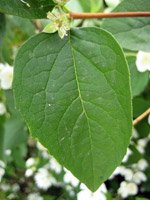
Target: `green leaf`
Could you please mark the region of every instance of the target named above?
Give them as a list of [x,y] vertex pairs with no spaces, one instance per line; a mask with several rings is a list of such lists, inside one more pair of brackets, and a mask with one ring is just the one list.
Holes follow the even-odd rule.
[[147,71],[142,73],[137,70],[136,63],[136,57],[134,56],[128,56],[127,59],[131,75],[131,81],[132,95],[135,96],[139,95],[142,91],[143,93],[143,91],[148,83],[149,77],[149,72]]
[[13,95],[11,90],[5,92],[6,99],[6,103],[7,109],[10,114],[10,118],[6,120],[3,126],[4,126],[4,142],[3,140],[4,151],[7,149],[11,149],[11,150],[17,147],[17,148],[22,144],[26,144],[27,142],[28,133],[27,132],[27,128],[26,128],[24,123],[20,115],[15,108],[14,103]]
[[[134,97],[133,100],[133,117],[136,118],[146,111],[150,106],[150,101],[149,99],[145,99],[142,97]],[[136,128],[140,136],[140,137],[144,138],[142,137],[148,137],[148,136],[150,132],[150,125],[148,123],[148,116],[145,118],[136,125]]]
[[148,123],[148,117],[147,117],[141,121],[139,121],[141,122],[137,124],[136,127],[137,130],[140,136],[140,137],[145,138],[143,137],[148,137],[150,132],[150,125]]
[[5,23],[6,23],[4,14],[1,14],[0,12],[0,46],[2,42],[2,38],[4,34],[5,30]]
[[127,163],[124,163],[124,164],[126,167],[133,164],[133,163],[137,163],[141,158],[142,160],[142,156],[134,145],[130,145],[130,150],[131,148],[132,153],[129,157]]
[[101,9],[103,5],[103,1],[101,0],[85,0],[87,1],[83,0],[78,0],[80,4],[81,5],[84,12],[97,12]]
[[148,109],[150,105],[150,101],[145,99],[141,97],[134,97],[133,100],[133,117],[136,118],[143,113]]
[[33,34],[35,34],[35,27],[31,21],[27,19],[15,16],[7,16],[7,20],[6,31],[5,36],[4,36],[2,45],[0,46],[1,50],[1,52],[0,59],[4,62],[6,62],[10,64],[11,65],[13,65],[14,58],[17,51],[20,46]]
[[30,36],[34,34],[35,34],[35,29],[36,29],[34,25],[31,20],[16,16],[13,16],[12,18],[12,15],[9,19],[8,25],[10,29],[11,27],[12,30],[10,31],[14,30],[12,29],[13,28],[17,30],[18,27],[18,33],[19,31],[24,33],[24,35],[27,34],[25,35]]
[[25,159],[27,156],[27,145],[24,143],[21,144],[15,148],[13,149],[11,157],[12,155],[13,159],[13,160],[17,169],[18,168],[21,170],[25,168]]
[[83,12],[83,9],[79,1],[77,0],[78,1],[71,0],[69,1],[68,2],[66,5],[69,10],[76,12]]
[[1,115],[0,120],[0,160],[3,160],[4,158],[4,127],[5,117],[2,117]]
[[[108,19],[104,20],[102,27],[103,28],[111,32],[116,38],[123,48],[134,50],[137,50],[150,51],[150,33],[149,35],[150,29],[150,18],[146,18],[142,17],[144,18],[126,18]],[[150,1],[148,0],[125,0],[120,3],[114,10],[114,12],[140,11],[150,11]]]
[[5,15],[0,13],[0,62],[2,62],[2,57],[1,53],[2,55],[2,50],[3,38],[5,31],[6,26],[6,22]]
[[125,153],[130,139],[132,126],[131,113],[131,98],[129,82],[129,74],[126,62],[122,51],[119,45],[111,35],[105,31],[97,28],[85,28],[81,29],[72,29],[67,37],[61,40],[57,34],[49,34],[41,33],[27,41],[20,50],[17,56],[15,63],[14,80],[13,85],[17,108],[22,114],[33,136],[39,140],[59,162],[67,168],[93,191],[94,191],[110,176],[113,171],[120,163]]
[[22,143],[25,143],[27,140],[27,135],[28,137],[27,130],[28,129],[26,129],[24,124],[20,119],[11,117],[10,120],[8,120],[5,124],[5,130],[4,143],[4,147],[5,151],[7,149],[12,149],[18,146]]
[[76,0],[77,1],[73,0],[71,0],[67,3],[67,7],[70,7],[68,8],[75,12],[98,12],[101,8],[102,10],[103,5],[103,1],[101,0]]
[[0,12],[8,14],[15,15],[22,17],[29,18],[46,18],[47,14],[47,12],[52,10],[55,5],[53,1],[54,0],[23,0],[25,1],[19,0],[0,0]]

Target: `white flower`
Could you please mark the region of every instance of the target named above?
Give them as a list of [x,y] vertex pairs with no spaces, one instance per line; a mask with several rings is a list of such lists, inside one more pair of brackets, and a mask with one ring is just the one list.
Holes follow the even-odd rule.
[[75,178],[71,172],[65,169],[66,173],[65,172],[64,178],[63,178],[65,183],[70,184],[75,187],[77,187],[79,183],[79,181],[76,177]]
[[0,186],[1,190],[5,191],[6,192],[10,190],[11,190],[11,186],[7,184],[3,183],[1,183]]
[[16,183],[12,185],[12,191],[14,192],[18,192],[20,190],[20,186]]
[[105,194],[107,191],[105,184],[102,184],[98,190],[96,192],[92,193],[85,185],[81,184],[81,189],[82,189],[77,195],[77,200],[85,200],[83,199],[88,200],[106,200],[106,198]]
[[4,64],[0,63],[0,79],[1,77],[1,73],[3,70],[5,66]]
[[0,182],[1,182],[3,175],[4,177],[5,172],[4,168],[0,168]]
[[62,170],[62,168],[60,164],[53,158],[51,158],[50,161],[50,170],[51,168],[54,172],[55,171],[56,174],[60,174]]
[[43,158],[46,159],[50,159],[51,156],[49,155],[48,151],[42,151],[42,153],[41,153]]
[[137,164],[137,168],[142,171],[144,171],[148,166],[148,162],[144,159],[140,159]]
[[115,171],[113,173],[109,179],[110,179],[110,180],[114,178],[115,176],[121,174],[119,175],[124,176],[125,180],[129,181],[132,180],[133,175],[133,171],[130,169],[124,167],[124,166],[121,166],[117,167]]
[[126,181],[128,181],[132,180],[133,176],[133,171],[131,169],[127,169],[127,167],[123,172],[122,174],[125,178]]
[[138,188],[136,184],[134,183],[128,183],[127,186],[128,193],[131,195],[136,195],[138,191]]
[[4,168],[0,168],[0,177],[2,177],[5,173],[5,172]]
[[119,174],[123,176],[125,168],[124,166],[119,166],[119,168],[118,166],[110,177],[109,180],[113,179],[115,176],[119,175]]
[[139,139],[138,141],[138,145],[143,146],[141,147],[145,147],[147,145],[148,139],[149,138],[142,138],[144,139]]
[[0,102],[0,116],[4,115],[6,112],[6,108],[4,104],[5,103]]
[[34,178],[36,183],[37,187],[41,189],[46,190],[51,186],[54,184],[56,184],[56,182],[55,178],[51,175],[47,169],[43,168],[39,168],[37,173],[36,173]]
[[106,3],[109,7],[113,8],[117,6],[120,2],[120,0],[105,0]]
[[142,138],[144,139],[139,139],[137,143],[137,147],[136,147],[138,151],[142,154],[145,152],[145,148],[147,144],[149,139],[147,138]]
[[0,183],[5,173],[5,167],[6,167],[5,163],[1,160],[0,161]]
[[7,64],[5,64],[3,68],[1,66],[0,73],[0,84],[2,89],[6,90],[11,89],[12,85],[13,75],[13,67],[12,67]]
[[35,169],[34,171],[35,168],[30,168],[26,170],[25,173],[25,177],[31,177],[34,173]]
[[65,187],[70,196],[73,197],[75,196],[75,191],[73,191],[73,187],[69,185],[66,185]]
[[140,136],[139,135],[136,129],[134,127],[132,133],[132,138],[136,139]]
[[37,162],[35,158],[29,158],[26,162],[26,167],[29,168],[35,165],[36,165]]
[[126,198],[131,195],[136,195],[138,191],[138,188],[136,184],[134,183],[129,183],[125,181],[124,180],[121,184],[119,189],[118,190],[118,195],[119,193],[122,198]]
[[25,172],[25,176],[28,177],[32,176],[35,171],[36,171],[36,167],[37,161],[36,159],[31,157],[31,159],[30,157],[27,161],[26,159],[26,166],[27,170]]
[[1,168],[5,168],[6,166],[6,165],[1,159],[0,162],[0,166]]
[[139,171],[137,172],[133,175],[132,181],[136,183],[137,184],[141,184],[141,182],[145,182],[147,179],[146,175],[142,172]]
[[6,197],[11,200],[14,199],[14,200],[18,197],[15,196],[17,195],[13,193],[10,194]]
[[150,126],[150,114],[148,117],[148,122]]
[[142,72],[146,72],[144,71],[149,70],[150,72],[150,53],[148,52],[139,51],[137,55],[136,62],[136,64],[138,71]]
[[42,156],[42,157],[46,159],[50,159],[51,157],[49,154],[47,149],[39,142],[38,141],[36,145],[37,147],[41,152]]
[[5,155],[8,156],[10,156],[12,152],[11,149],[6,149],[5,151]]
[[127,147],[127,152],[122,161],[124,163],[126,163],[127,162],[129,158],[132,153],[132,151],[128,148]]
[[67,31],[70,30],[70,21],[68,17],[67,16],[67,15],[59,13],[55,13],[53,10],[53,13],[49,12],[48,11],[47,18],[50,19],[51,23],[46,26],[43,31],[44,32],[49,33],[53,33],[57,31],[58,31],[58,33],[61,39],[65,37],[66,35],[67,37]]
[[32,193],[27,196],[27,200],[44,200],[43,197],[40,196],[39,193]]
[[47,149],[39,142],[38,141],[36,145],[37,147],[40,151],[47,151]]

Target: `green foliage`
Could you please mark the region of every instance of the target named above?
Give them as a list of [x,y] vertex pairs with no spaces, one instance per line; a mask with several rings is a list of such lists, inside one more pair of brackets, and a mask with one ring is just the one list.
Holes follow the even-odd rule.
[[6,32],[3,38],[3,42],[1,46],[0,59],[1,61],[6,62],[10,64],[13,64],[14,58],[17,52],[18,47],[20,47],[22,43],[28,39],[32,34],[35,34],[35,28],[33,24],[30,20],[14,16],[13,19],[11,16],[7,16],[6,20],[7,20],[6,28]]
[[138,95],[142,93],[140,92],[143,92],[148,83],[149,79],[149,72],[147,71],[142,73],[137,70],[136,63],[136,57],[134,56],[128,56],[127,59],[131,75],[131,82],[132,94],[133,96],[137,96]]
[[[27,132],[23,122],[21,124],[21,120],[19,119],[17,119],[12,117],[5,125],[5,131],[4,148],[7,149],[12,149],[17,146],[18,146],[23,143],[27,140]],[[11,131],[11,135],[10,133]],[[21,138],[20,136],[21,134]]]
[[[149,18],[130,18],[101,20],[97,19],[83,20],[70,20],[66,14],[68,10],[78,12],[109,12],[121,1],[120,5],[113,11],[150,11],[150,0],[104,0],[54,0],[0,0],[0,12],[12,14],[17,16],[0,14],[0,196],[0,200],[13,199],[18,200],[22,199],[53,200],[60,199],[68,200],[99,199],[104,200],[121,199],[136,200],[149,198],[150,192],[150,123],[147,116],[132,129],[132,121],[148,109],[150,105],[150,60],[148,52],[136,52],[139,50],[150,51],[149,37],[150,22]],[[46,25],[56,29],[63,39],[60,39],[57,33],[53,34],[39,33]],[[15,63],[14,74],[14,90],[16,105],[15,105],[11,86],[13,73],[12,63]],[[103,26],[115,36],[124,49],[125,56],[115,39],[107,31],[98,28]],[[87,189],[83,182],[93,191],[98,190],[94,193]],[[133,108],[133,120],[130,112]],[[70,25],[78,27],[70,29]],[[105,181],[101,188],[97,188]],[[32,21],[35,18],[44,18]],[[54,159],[50,154],[54,156],[59,162]],[[93,28],[81,28],[79,27],[92,27]],[[63,167],[69,168],[69,172]],[[54,7],[56,8],[47,15]],[[53,2],[58,2],[58,6]],[[76,177],[72,176],[71,171]],[[128,71],[127,62],[129,66]]]
[[[102,30],[95,28],[85,28],[78,30],[71,30],[70,35],[62,40],[55,34],[40,34],[30,39],[20,50],[17,56],[15,63],[14,91],[17,107],[22,114],[30,129],[33,136],[39,139],[42,144],[49,149],[49,152],[57,158],[61,164],[65,165],[70,170],[94,192],[100,184],[106,180],[121,161],[126,151],[129,141],[131,133],[131,102],[128,69],[122,51],[117,43],[110,34]],[[85,172],[84,166],[89,166]]]
[[5,121],[4,117],[1,117],[0,120],[0,159],[3,160],[4,158],[4,121]]
[[2,38],[4,34],[5,30],[5,18],[4,14],[1,14],[0,12],[0,46],[2,42]]
[[[150,33],[149,35],[150,29],[150,19],[148,18],[120,18],[116,19],[105,19],[103,23],[102,28],[103,28],[111,32],[116,38],[123,48],[133,50],[137,50],[150,51]],[[150,11],[150,1],[148,0],[123,0],[119,5],[119,6],[114,9],[114,12],[140,11]]]
[[[11,115],[7,118],[9,119],[4,119],[4,117],[3,116],[0,122],[0,143],[1,141],[0,148],[0,159],[5,160],[5,151],[10,150],[12,150],[16,148],[20,148],[21,145],[26,143],[27,141],[28,134],[27,129],[25,126],[25,125],[17,111],[14,109],[14,105],[13,98],[11,91],[5,93],[8,100],[7,105],[9,112]],[[20,136],[21,134],[21,138]],[[18,152],[19,154],[19,151]]]
[[101,0],[76,0],[77,1],[73,0],[71,0],[67,3],[67,7],[69,7],[72,11],[77,12],[96,12],[100,11],[103,7],[103,1]]
[[19,0],[1,0],[0,3],[0,12],[9,14],[14,15],[21,16],[21,17],[33,19],[34,18],[45,18],[47,12],[52,10],[55,5],[53,1],[54,0],[27,0],[23,1]]
[[96,12],[100,10],[102,8],[103,2],[102,0],[85,0],[87,1],[83,0],[78,0],[83,9],[84,12]]
[[[135,97],[133,100],[133,112],[134,118],[138,117],[141,113],[145,112],[145,110],[147,110],[150,106],[150,100],[148,99],[143,98],[145,97]],[[143,138],[144,137],[148,137],[148,136],[150,132],[150,125],[146,122],[148,121],[147,118],[143,120],[136,126],[137,131],[139,132],[141,137]]]
[[137,97],[133,98],[133,117],[136,118],[142,113],[146,110],[148,109],[150,104],[149,105],[150,100],[148,99],[143,98],[143,96],[139,96],[141,97]]

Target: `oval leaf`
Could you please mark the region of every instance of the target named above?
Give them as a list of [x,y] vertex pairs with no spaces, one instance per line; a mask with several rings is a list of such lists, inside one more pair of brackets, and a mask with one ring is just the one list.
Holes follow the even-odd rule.
[[53,1],[54,0],[0,0],[0,12],[7,13],[7,14],[16,15],[21,17],[34,19],[35,18],[45,18],[47,16],[47,12],[52,10],[55,5]]
[[17,107],[21,112],[28,125],[33,136],[39,140],[59,162],[67,168],[93,191],[110,176],[113,171],[120,163],[125,153],[130,139],[132,123],[131,120],[131,97],[129,83],[129,74],[126,62],[122,51],[115,39],[108,33],[97,28],[85,28],[81,29],[74,29],[70,31],[69,36],[64,38],[63,40],[59,38],[57,34],[47,34],[43,33],[33,37],[21,48],[17,56],[15,64],[15,73],[13,86],[16,100]]

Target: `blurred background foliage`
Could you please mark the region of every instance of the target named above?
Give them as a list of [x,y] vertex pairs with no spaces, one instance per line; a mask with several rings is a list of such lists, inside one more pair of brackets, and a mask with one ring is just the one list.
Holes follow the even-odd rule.
[[[13,95],[12,87],[5,87],[4,83],[4,88],[1,84],[0,95],[0,200],[14,199],[17,200],[76,200],[87,199],[96,200],[129,199],[142,200],[150,199],[150,124],[148,117],[141,121],[133,130],[133,134],[129,148],[125,157],[121,165],[98,191],[96,194],[92,194],[69,172],[61,166],[50,156],[45,148],[31,137],[29,131],[15,107]],[[30,20],[14,16],[0,14],[0,80],[1,74],[4,69],[8,68],[5,79],[11,82],[12,72],[8,70],[13,66],[14,59],[19,48],[29,37],[43,29],[48,22],[47,20]],[[150,75],[148,69],[141,73],[137,68],[136,63],[137,53],[142,48],[135,51],[128,49],[123,49],[128,63],[131,76],[131,83],[133,110],[133,120],[150,107]],[[100,0],[71,0],[68,4],[68,8],[74,11],[83,12],[111,12],[120,1]],[[101,27],[104,20],[92,19],[94,20],[77,20],[72,24],[77,27],[86,26],[94,26]]]

